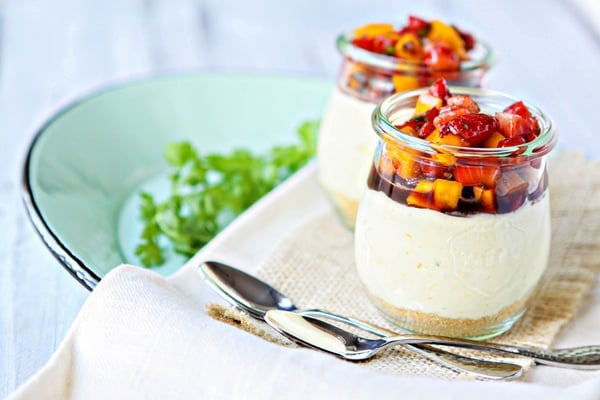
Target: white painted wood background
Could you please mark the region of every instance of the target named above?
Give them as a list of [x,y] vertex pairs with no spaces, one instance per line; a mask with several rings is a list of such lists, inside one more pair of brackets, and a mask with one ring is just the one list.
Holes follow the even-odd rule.
[[[382,0],[290,1],[266,0],[34,0],[0,0],[0,397],[4,397],[22,383],[46,362],[64,336],[88,294],[53,258],[38,238],[27,219],[19,197],[22,162],[34,130],[59,107],[73,98],[114,81],[166,71],[199,70],[259,71],[269,73],[335,78],[340,58],[334,47],[334,38],[341,31],[371,21],[402,22],[409,13],[451,21],[478,34],[494,46],[497,61],[486,82],[487,86],[531,100],[552,116],[559,128],[562,148],[580,149],[591,157],[600,158],[599,120],[600,86],[600,0],[463,0],[386,1]],[[600,301],[600,289],[586,298],[587,303]]]

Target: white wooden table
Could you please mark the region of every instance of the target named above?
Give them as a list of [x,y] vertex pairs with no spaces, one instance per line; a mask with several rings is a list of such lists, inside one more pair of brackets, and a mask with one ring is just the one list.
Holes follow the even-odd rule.
[[[0,397],[4,397],[22,383],[46,362],[63,338],[88,294],[54,259],[41,242],[27,219],[19,197],[22,162],[34,130],[59,107],[73,98],[114,81],[166,71],[197,70],[259,71],[268,73],[304,75],[334,79],[341,59],[334,46],[334,38],[340,31],[371,21],[403,21],[407,12],[452,21],[478,34],[494,46],[497,61],[487,82],[487,86],[531,100],[550,114],[558,125],[563,148],[582,149],[589,157],[600,158],[598,133],[600,86],[600,1],[592,0],[429,1],[425,2],[370,0],[337,1],[217,0],[5,0],[0,6],[0,376]],[[600,301],[600,292],[598,288],[584,300],[588,304]],[[589,318],[584,304],[581,318]]]

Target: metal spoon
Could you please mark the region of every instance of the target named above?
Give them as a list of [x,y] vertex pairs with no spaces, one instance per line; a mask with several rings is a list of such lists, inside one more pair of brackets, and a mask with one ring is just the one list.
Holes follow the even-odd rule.
[[406,334],[383,337],[376,339],[369,339],[340,328],[323,320],[309,316],[281,310],[271,310],[266,313],[265,320],[269,325],[285,336],[305,344],[337,355],[346,359],[357,360],[362,360],[370,358],[386,348],[396,345],[417,344],[425,343],[507,353],[523,356],[534,359],[537,363],[552,366],[585,370],[600,369],[600,346],[587,346],[574,348],[556,349],[542,349],[516,346],[429,335]]
[[[332,319],[353,326],[380,337],[393,336],[395,332],[362,321],[319,309],[299,310],[290,299],[266,283],[242,271],[222,263],[211,261],[200,264],[199,271],[209,285],[227,301],[258,319],[264,321],[266,313],[272,310],[283,310],[292,311],[302,316]],[[515,364],[499,362],[494,362],[466,357],[425,345],[417,345],[407,344],[405,347],[435,362],[459,372],[466,372],[472,375],[488,379],[507,379],[520,377],[523,371],[521,366]],[[321,347],[292,338],[293,341],[313,347]]]

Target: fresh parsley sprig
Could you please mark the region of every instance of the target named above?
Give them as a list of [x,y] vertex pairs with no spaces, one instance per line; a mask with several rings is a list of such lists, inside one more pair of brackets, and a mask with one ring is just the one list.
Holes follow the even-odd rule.
[[145,267],[162,265],[165,261],[166,246],[162,244],[164,237],[175,252],[189,257],[194,254],[241,213],[280,183],[303,166],[309,159],[315,155],[317,135],[319,125],[318,121],[310,121],[302,124],[298,129],[299,143],[285,146],[275,146],[264,154],[256,154],[244,149],[237,149],[228,154],[213,153],[202,155],[188,142],[170,143],[165,150],[165,159],[173,169],[170,176],[171,192],[163,202],[157,202],[150,193],[141,193],[140,216],[144,223],[140,244],[136,248],[135,253]]

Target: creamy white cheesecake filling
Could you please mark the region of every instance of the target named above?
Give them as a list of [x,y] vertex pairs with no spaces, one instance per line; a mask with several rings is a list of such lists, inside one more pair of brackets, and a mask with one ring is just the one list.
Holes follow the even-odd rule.
[[503,214],[475,214],[463,217],[450,215],[435,211],[410,207],[392,200],[381,192],[367,189],[363,196],[356,221],[355,238],[355,249],[358,274],[370,294],[397,308],[435,314],[445,317],[477,319],[496,314],[504,308],[528,297],[535,288],[547,265],[550,239],[550,206],[548,193],[533,204],[526,204],[514,212]]
[[373,153],[377,142],[377,137],[371,125],[371,115],[375,104],[360,100],[345,93],[336,87],[333,92],[326,111],[321,123],[318,146],[318,174],[320,182],[326,190],[342,195],[358,203],[366,187],[366,183],[373,157]]

